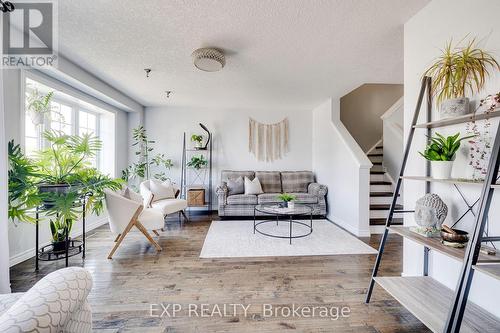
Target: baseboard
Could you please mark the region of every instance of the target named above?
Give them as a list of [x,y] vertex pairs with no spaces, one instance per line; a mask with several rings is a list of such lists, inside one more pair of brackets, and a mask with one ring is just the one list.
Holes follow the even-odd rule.
[[[9,258],[9,268],[31,258],[34,257],[35,247],[31,247],[33,248],[28,249]],[[108,223],[107,217],[101,217],[90,223],[86,225],[86,231],[88,232]],[[72,232],[72,237],[78,237],[82,235],[82,228],[78,228]],[[40,247],[45,246],[51,243],[49,240],[48,242],[40,243],[39,245]]]
[[339,218],[333,216],[331,217],[327,217],[327,220],[335,224],[343,229],[348,232],[357,237],[370,237],[370,234],[371,236],[370,230],[360,230],[354,227],[348,223]]

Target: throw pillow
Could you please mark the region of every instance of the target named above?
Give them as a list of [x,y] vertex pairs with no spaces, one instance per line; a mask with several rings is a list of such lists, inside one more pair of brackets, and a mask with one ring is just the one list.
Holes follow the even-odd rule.
[[144,202],[145,207],[148,208],[152,208],[152,204],[155,198],[155,195],[152,193],[150,193],[149,198],[146,198]]
[[242,177],[241,176],[235,179],[228,179],[227,183],[228,191],[228,195],[244,194],[245,190],[244,181]]
[[175,192],[173,187],[171,183],[167,181],[168,182],[162,182],[155,180],[150,180],[150,190],[154,195],[154,199],[155,201],[165,199],[174,199],[175,197]]
[[134,201],[142,203],[143,201],[143,199],[141,195],[131,190],[127,185],[124,190],[122,195],[126,198]]
[[244,194],[247,195],[256,195],[264,193],[260,182],[258,178],[256,177],[252,180],[251,180],[247,177],[245,177],[244,184]]

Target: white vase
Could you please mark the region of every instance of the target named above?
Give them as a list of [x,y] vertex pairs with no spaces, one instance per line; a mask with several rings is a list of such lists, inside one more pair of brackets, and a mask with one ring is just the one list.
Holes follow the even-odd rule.
[[29,114],[33,124],[36,126],[40,125],[44,123],[44,115],[45,114],[41,113],[32,112]]
[[449,99],[445,100],[441,103],[439,115],[441,119],[451,118],[467,114],[469,113],[469,98],[455,98],[453,99]]
[[294,201],[290,201],[289,203],[288,201],[288,208],[290,209],[294,209],[295,205],[295,202]]
[[451,177],[452,169],[453,165],[453,161],[431,161],[431,176],[435,179],[450,179]]

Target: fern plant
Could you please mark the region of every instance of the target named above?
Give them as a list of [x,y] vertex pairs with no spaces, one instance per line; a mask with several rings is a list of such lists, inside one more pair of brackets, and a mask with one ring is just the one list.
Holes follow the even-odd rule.
[[279,199],[284,202],[290,202],[296,200],[296,196],[291,194],[285,193],[281,193],[283,194],[278,195],[278,199]]

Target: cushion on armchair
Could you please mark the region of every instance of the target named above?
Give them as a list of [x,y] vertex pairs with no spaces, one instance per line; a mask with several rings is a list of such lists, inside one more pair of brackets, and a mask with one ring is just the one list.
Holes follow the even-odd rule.
[[310,171],[284,171],[286,172],[281,172],[281,176],[283,189],[283,192],[290,193],[307,193],[309,184],[314,182],[314,174]]

